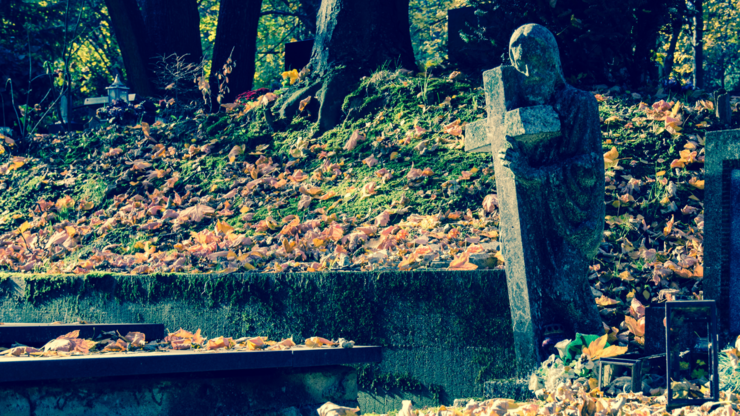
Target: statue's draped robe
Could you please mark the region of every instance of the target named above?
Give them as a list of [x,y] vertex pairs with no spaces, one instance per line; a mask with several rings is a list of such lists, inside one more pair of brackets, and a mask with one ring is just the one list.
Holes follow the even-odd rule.
[[529,196],[537,199],[540,209],[530,211],[533,217],[527,219],[551,230],[537,233],[543,237],[538,243],[539,261],[542,266],[544,296],[552,299],[544,305],[551,305],[552,310],[542,310],[543,316],[552,317],[567,315],[580,318],[584,322],[576,324],[581,332],[600,333],[602,329],[587,279],[590,259],[594,257],[602,240],[605,210],[604,201],[604,161],[601,152],[601,136],[597,104],[593,95],[566,85],[547,103],[553,107],[560,118],[562,135],[554,139],[542,166],[536,166],[543,176],[543,180],[532,187]]

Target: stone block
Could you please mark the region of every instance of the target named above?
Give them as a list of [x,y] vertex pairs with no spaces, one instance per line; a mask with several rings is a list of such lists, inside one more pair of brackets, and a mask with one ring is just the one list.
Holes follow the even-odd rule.
[[465,127],[465,151],[471,153],[477,153],[482,152],[491,153],[491,146],[488,135],[487,119],[483,119],[467,124]]
[[66,380],[18,383],[0,383],[0,408],[3,416],[25,416],[30,414],[49,416],[86,415],[127,415],[150,416],[173,414],[182,414],[185,408],[187,414],[220,414],[280,416],[285,415],[315,415],[317,408],[328,401],[351,407],[358,406],[357,372],[352,367],[331,366],[302,370],[255,370],[177,375],[81,379],[70,382]]
[[528,380],[521,378],[512,378],[508,379],[492,380],[484,383],[485,398],[488,399],[502,398],[513,399],[519,401],[529,400],[534,398],[534,393],[528,389]]
[[740,332],[740,263],[738,259],[740,255],[740,196],[737,191],[740,184],[740,130],[726,130],[707,133],[706,138],[704,213],[704,268],[703,289],[705,299],[712,299],[718,302],[718,307],[720,323],[734,333]]
[[724,125],[728,125],[731,123],[732,113],[732,109],[730,101],[730,95],[723,90],[715,92],[714,97],[715,108],[716,116],[719,120],[720,124]]
[[[351,339],[360,344],[383,346],[382,361],[372,366],[375,375],[359,377],[363,410],[381,413],[400,409],[400,399],[416,399],[426,393],[425,405],[450,404],[454,398],[483,396],[483,380],[512,377],[515,371],[511,321],[505,275],[502,270],[479,270],[468,272],[453,272],[445,270],[404,272],[389,271],[280,274],[256,273],[220,275],[153,275],[137,276],[102,274],[79,276],[0,275],[0,322],[43,322],[84,320],[88,322],[162,322],[170,333],[181,327],[193,331],[200,328],[204,336],[267,336],[274,340],[292,336],[297,340],[313,336]],[[403,380],[398,389],[386,391],[375,387],[388,380]]]
[[505,124],[504,129],[506,136],[512,137],[516,137],[518,142],[529,144],[536,144],[561,134],[561,127],[559,117],[552,107],[547,105],[524,107],[508,111],[505,116]]

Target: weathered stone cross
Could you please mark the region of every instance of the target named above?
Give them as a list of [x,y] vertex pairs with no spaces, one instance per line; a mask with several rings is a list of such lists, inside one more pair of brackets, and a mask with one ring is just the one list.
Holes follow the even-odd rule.
[[493,152],[497,191],[500,203],[500,238],[505,265],[519,371],[524,373],[540,364],[544,326],[558,323],[568,332],[603,334],[601,320],[588,283],[588,267],[603,237],[604,215],[604,165],[597,103],[592,95],[566,84],[562,74],[557,44],[551,32],[542,26],[530,24],[520,27],[513,35],[510,43],[511,63],[488,71],[483,74],[488,118],[469,125],[466,131],[466,149]]

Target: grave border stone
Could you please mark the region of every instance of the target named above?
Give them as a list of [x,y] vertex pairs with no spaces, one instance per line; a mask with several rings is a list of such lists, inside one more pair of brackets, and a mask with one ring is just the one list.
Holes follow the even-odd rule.
[[720,324],[734,333],[740,333],[740,296],[731,296],[731,292],[740,290],[740,280],[731,287],[730,264],[731,212],[731,199],[732,171],[740,168],[740,129],[709,132],[706,135],[704,210],[704,272],[703,285],[704,299],[711,299],[717,301]]
[[0,365],[4,369],[0,374],[0,383],[27,381],[56,380],[62,378],[96,378],[206,372],[264,369],[301,368],[380,362],[382,358],[382,348],[377,346],[356,346],[352,348],[318,348],[265,351],[210,351],[196,350],[157,352],[143,352],[98,354],[66,357],[20,357],[0,358]]

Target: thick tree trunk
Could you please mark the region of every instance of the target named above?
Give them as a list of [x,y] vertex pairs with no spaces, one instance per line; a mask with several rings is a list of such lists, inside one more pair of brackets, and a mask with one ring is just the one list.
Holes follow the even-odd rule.
[[317,33],[310,65],[312,70],[324,74],[339,65],[351,66],[357,70],[371,71],[386,63],[399,65],[411,70],[415,64],[409,26],[409,0],[378,0],[370,2],[363,0],[323,0],[317,17]]
[[643,7],[638,8],[639,10],[635,12],[636,20],[635,28],[636,32],[634,38],[634,51],[632,61],[630,67],[630,80],[633,86],[637,87],[645,84],[648,75],[657,75],[657,69],[652,63],[651,59],[656,43],[659,29],[665,22],[662,17],[666,15],[664,11],[667,7],[666,1],[652,1]]
[[152,48],[153,57],[169,56],[174,53],[180,56],[187,55],[186,62],[199,63],[203,54],[200,37],[200,17],[198,9],[197,0],[137,0],[141,8],[144,22],[147,28],[149,38]]
[[694,16],[693,20],[694,26],[694,37],[693,41],[694,53],[694,86],[697,88],[704,88],[703,51],[703,28],[704,24],[703,13],[703,0],[694,0]]
[[152,54],[143,19],[136,0],[104,0],[112,23],[117,42],[120,48],[127,74],[127,80],[130,84],[134,92],[142,96],[152,96],[154,92],[153,84],[154,74],[148,61]]
[[228,90],[221,98],[221,103],[228,103],[233,102],[237,95],[252,89],[252,84],[254,80],[254,55],[257,51],[257,33],[262,5],[262,0],[221,0],[221,7],[218,14],[218,26],[216,30],[216,41],[213,47],[213,56],[211,67],[211,93],[214,111],[218,111],[219,80],[217,74],[223,75],[222,68],[230,56],[234,64],[232,72],[228,76],[229,81],[226,85]]
[[316,38],[309,67],[312,75],[320,77],[317,81],[289,95],[281,107],[281,117],[291,117],[296,112],[298,104],[304,97],[316,94],[320,105],[318,123],[319,131],[325,131],[337,125],[341,117],[341,108],[344,98],[355,86],[360,78],[386,64],[389,68],[402,67],[408,69],[415,69],[415,62],[409,27],[409,0],[323,0],[318,14]]
[[665,78],[670,80],[672,71],[674,66],[675,60],[675,52],[677,44],[677,41],[680,35],[683,25],[683,18],[681,14],[678,14],[674,19],[672,23],[672,33],[668,51],[667,52],[665,63],[663,69]]
[[301,0],[300,5],[301,9],[306,17],[301,19],[301,20],[305,25],[308,31],[312,34],[316,34],[316,19],[317,15],[321,2],[320,0]]
[[255,68],[256,41],[262,0],[221,0],[216,37],[213,52],[211,72],[211,87],[214,111],[218,109],[219,80],[216,75],[222,73],[222,69],[230,55],[235,64],[233,71],[228,76],[228,92],[221,98],[221,103],[231,103],[238,94],[251,90],[253,83]]

